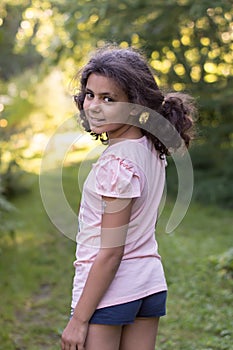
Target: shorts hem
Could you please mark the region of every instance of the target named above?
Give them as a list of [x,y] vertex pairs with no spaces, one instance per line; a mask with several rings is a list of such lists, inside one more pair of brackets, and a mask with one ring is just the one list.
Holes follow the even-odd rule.
[[[143,298],[129,302],[124,303],[103,308],[97,309],[89,320],[89,324],[110,325],[121,326],[129,324],[133,324],[137,318],[159,318],[166,315],[166,304],[167,290],[155,293]],[[73,313],[73,308],[71,311],[71,318]]]
[[154,318],[159,318],[167,315],[165,314],[167,313],[163,313],[153,316],[141,316],[135,317],[135,319],[134,320],[126,321],[118,321],[120,322],[114,321],[116,322],[112,321],[107,322],[101,321],[89,321],[89,324],[109,325],[112,326],[122,326],[132,324],[134,323],[136,319],[141,319],[141,318],[145,319]]

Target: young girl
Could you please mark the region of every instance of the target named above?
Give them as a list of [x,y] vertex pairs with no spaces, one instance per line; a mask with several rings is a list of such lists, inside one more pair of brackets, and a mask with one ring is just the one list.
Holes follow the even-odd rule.
[[163,269],[154,233],[160,200],[164,189],[165,177],[166,155],[181,146],[182,140],[188,148],[191,137],[194,109],[191,97],[184,94],[171,93],[164,96],[157,86],[152,73],[142,55],[132,49],[122,49],[116,46],[99,49],[82,70],[80,92],[74,97],[78,107],[83,127],[89,132],[108,146],[92,169],[84,185],[79,215],[79,231],[77,237],[77,245],[72,298],[72,316],[62,335],[61,350],[154,350],[159,320],[165,313],[167,287]]

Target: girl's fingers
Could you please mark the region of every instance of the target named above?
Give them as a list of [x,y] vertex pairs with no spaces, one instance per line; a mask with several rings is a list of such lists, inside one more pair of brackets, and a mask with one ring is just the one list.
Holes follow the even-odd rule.
[[[80,349],[79,346],[75,345],[71,345],[71,348],[70,346],[69,350],[79,350]],[[67,350],[68,350],[68,349],[67,349]]]
[[72,346],[74,345],[69,345],[69,343],[62,341],[61,344],[61,350],[78,350],[78,345],[76,348],[76,345]]
[[85,350],[85,349],[84,345],[71,345],[63,341],[61,343],[61,350]]

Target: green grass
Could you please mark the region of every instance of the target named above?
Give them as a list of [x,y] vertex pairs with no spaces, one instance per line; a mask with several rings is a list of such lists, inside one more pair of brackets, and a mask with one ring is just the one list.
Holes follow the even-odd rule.
[[[68,319],[70,303],[73,272],[72,263],[74,259],[75,243],[57,231],[48,219],[41,202],[37,176],[31,174],[32,191],[17,198],[14,203],[18,209],[17,213],[11,214],[13,220],[19,222],[14,241],[6,237],[0,243],[0,350],[40,350],[45,349],[52,350],[59,349],[61,333]],[[232,246],[232,213],[213,207],[206,207],[193,203],[181,225],[171,234],[164,233],[166,224],[172,205],[170,200],[160,218],[157,230],[157,236],[169,287],[167,311],[167,316],[161,319],[157,346],[157,350],[218,350],[233,349],[232,341],[233,317],[232,303],[233,299],[232,294],[233,284],[232,279],[222,276],[213,263],[213,257],[218,257]],[[65,169],[63,180],[65,193],[72,208],[76,210],[79,199],[79,194],[76,189],[77,175],[77,167]]]
[[181,225],[173,235],[163,235],[163,230],[159,230],[158,238],[160,246],[160,252],[163,257],[165,269],[169,286],[168,315],[161,320],[159,341],[157,349],[214,350],[233,349],[232,341],[233,325],[233,311],[231,307],[233,299],[232,293],[233,281],[219,271],[212,261],[227,250],[233,245],[232,236],[232,213],[212,207],[203,207],[197,204],[193,204]]

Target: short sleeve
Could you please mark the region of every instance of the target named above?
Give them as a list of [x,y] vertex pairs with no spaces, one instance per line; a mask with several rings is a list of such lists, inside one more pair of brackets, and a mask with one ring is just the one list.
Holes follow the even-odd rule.
[[137,171],[137,168],[134,164],[127,160],[118,158],[113,155],[108,155],[99,160],[95,165],[94,172],[95,170],[95,189],[97,194],[104,196],[120,198],[135,198],[141,196],[141,187],[139,171]]

